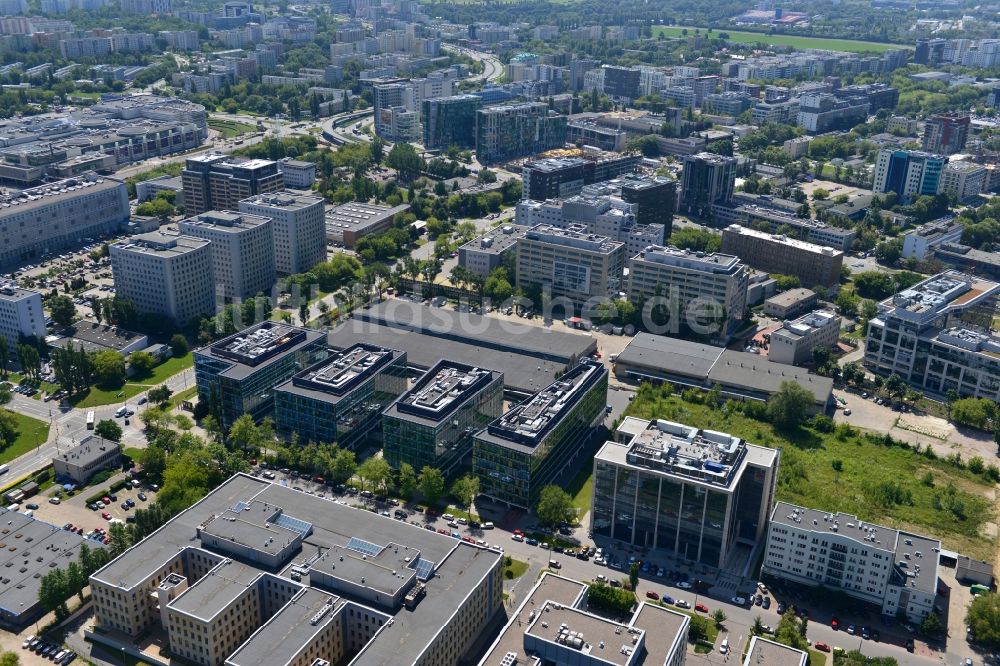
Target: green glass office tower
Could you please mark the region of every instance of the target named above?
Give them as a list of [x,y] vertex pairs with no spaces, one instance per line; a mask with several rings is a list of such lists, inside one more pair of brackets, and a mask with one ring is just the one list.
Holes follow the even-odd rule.
[[533,507],[543,487],[556,481],[563,470],[587,450],[586,444],[604,417],[607,401],[608,371],[600,362],[584,361],[527,401],[513,408],[475,436],[473,444],[473,473],[479,477],[481,494],[509,505],[529,509]]

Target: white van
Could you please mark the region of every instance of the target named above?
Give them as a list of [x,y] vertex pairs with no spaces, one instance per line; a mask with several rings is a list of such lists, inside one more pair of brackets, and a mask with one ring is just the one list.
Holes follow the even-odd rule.
[[127,412],[127,407],[123,406],[117,409],[115,413],[115,417],[119,418],[125,416]]
[[482,525],[482,529],[486,530],[490,530],[494,529],[494,523],[492,522],[486,522]]
[[729,645],[728,638],[724,638],[721,643],[718,651],[722,654],[728,654],[729,650]]
[[5,464],[1,464],[3,465],[0,465],[0,475],[7,473],[10,469],[9,465]]

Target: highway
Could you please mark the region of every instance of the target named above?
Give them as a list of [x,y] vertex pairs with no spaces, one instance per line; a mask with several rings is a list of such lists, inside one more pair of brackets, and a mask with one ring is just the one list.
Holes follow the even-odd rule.
[[484,64],[484,71],[480,74],[474,76],[469,80],[476,81],[491,82],[500,79],[504,73],[504,66],[495,55],[470,49],[466,49],[455,45],[445,44],[442,49],[467,56]]

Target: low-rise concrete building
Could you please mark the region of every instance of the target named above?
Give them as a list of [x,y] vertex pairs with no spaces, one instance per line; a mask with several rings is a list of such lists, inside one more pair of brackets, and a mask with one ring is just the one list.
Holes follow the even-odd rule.
[[813,311],[793,321],[786,321],[782,328],[770,334],[768,357],[773,362],[796,365],[811,361],[813,349],[821,347],[831,348],[838,342],[840,329],[840,317],[833,312],[825,311]]
[[810,289],[800,288],[795,288],[775,295],[765,300],[763,311],[766,315],[782,320],[794,317],[800,313],[813,308],[818,302],[818,295]]
[[81,485],[86,484],[92,475],[104,469],[112,469],[121,465],[121,447],[119,443],[96,436],[88,436],[77,445],[59,454],[52,459],[54,472],[57,479],[71,480]]

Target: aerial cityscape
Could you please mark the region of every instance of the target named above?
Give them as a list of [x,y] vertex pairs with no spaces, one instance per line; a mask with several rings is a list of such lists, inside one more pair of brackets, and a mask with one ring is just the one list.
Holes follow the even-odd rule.
[[0,523],[0,665],[200,666],[976,666],[1000,662],[1000,341],[1000,5],[946,0],[774,0],[698,3],[687,0],[0,0]]

